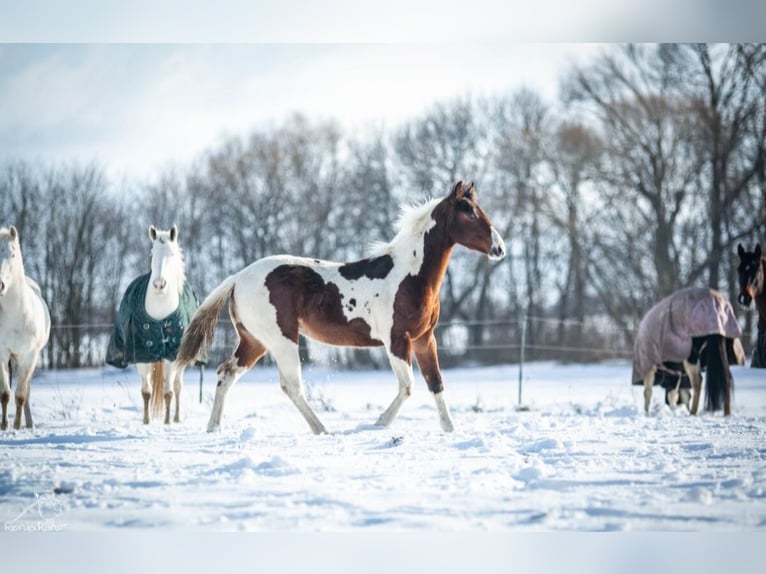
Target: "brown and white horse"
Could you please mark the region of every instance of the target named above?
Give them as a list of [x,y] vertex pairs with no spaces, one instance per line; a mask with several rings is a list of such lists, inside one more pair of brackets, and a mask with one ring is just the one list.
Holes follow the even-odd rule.
[[8,228],[0,228],[0,403],[2,410],[0,427],[3,431],[8,428],[7,410],[11,392],[10,380],[12,364],[16,367],[18,381],[15,393],[16,412],[13,429],[20,429],[22,409],[25,415],[27,428],[32,428],[33,424],[29,402],[29,392],[32,375],[36,367],[41,350],[48,341],[50,330],[50,317],[48,308],[41,294],[39,286],[25,274],[18,232],[13,225]]
[[203,348],[211,343],[221,307],[228,301],[231,320],[239,336],[238,345],[231,357],[218,367],[216,396],[208,426],[210,432],[219,427],[226,395],[231,386],[267,352],[271,352],[278,366],[281,387],[302,414],[315,434],[325,433],[326,429],[304,397],[298,348],[299,333],[326,344],[359,347],[385,346],[399,385],[398,395],[375,423],[379,426],[389,425],[410,393],[414,380],[411,359],[413,353],[435,400],[442,430],[452,432],[454,425],[445,402],[434,334],[440,311],[439,291],[454,245],[459,244],[488,255],[490,259],[501,259],[506,254],[503,241],[478,203],[475,187],[458,182],[448,196],[403,210],[397,234],[390,243],[378,245],[371,256],[355,262],[343,263],[283,255],[263,258],[226,279],[208,295],[185,331],[177,359],[181,367],[193,362]]
[[760,244],[756,245],[754,252],[746,251],[741,244],[738,244],[738,254],[740,262],[737,269],[740,289],[737,301],[744,308],[749,308],[754,301],[758,313],[757,338],[750,367],[759,368],[766,368],[766,260],[763,256]]

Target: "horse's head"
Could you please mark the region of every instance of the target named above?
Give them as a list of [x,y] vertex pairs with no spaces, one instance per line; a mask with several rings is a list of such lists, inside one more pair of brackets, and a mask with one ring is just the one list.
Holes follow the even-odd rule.
[[175,224],[169,231],[156,229],[153,224],[149,228],[149,236],[152,242],[151,259],[151,269],[150,284],[156,294],[165,294],[172,286],[181,292],[185,278],[184,271],[183,254],[178,241],[178,229]]
[[740,289],[740,292],[737,298],[738,303],[745,308],[749,308],[753,300],[764,288],[764,274],[762,264],[762,253],[760,244],[757,244],[753,252],[749,252],[744,249],[742,244],[738,244],[738,254],[740,261],[739,265],[737,269]]
[[0,296],[4,296],[8,291],[16,274],[15,271],[21,263],[21,252],[18,233],[14,226],[10,226],[10,229],[0,228]]
[[504,242],[492,225],[487,215],[478,204],[477,192],[473,183],[467,185],[459,181],[445,201],[451,213],[448,219],[447,232],[453,241],[466,247],[488,255],[489,259],[496,260],[502,259],[506,253]]

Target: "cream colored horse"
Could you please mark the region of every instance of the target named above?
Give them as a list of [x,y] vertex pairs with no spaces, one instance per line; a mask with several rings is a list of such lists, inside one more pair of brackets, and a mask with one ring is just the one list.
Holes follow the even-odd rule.
[[11,392],[11,367],[15,366],[17,377],[17,384],[15,393],[16,411],[14,422],[14,429],[20,429],[22,408],[24,411],[27,428],[32,428],[33,424],[29,402],[29,392],[31,379],[41,350],[48,341],[50,329],[50,317],[48,308],[41,294],[39,286],[25,275],[18,231],[12,226],[8,228],[0,228],[0,403],[2,407],[2,418],[0,428],[5,431],[8,427],[7,411]]
[[[178,242],[178,228],[174,225],[169,231],[156,229],[152,224],[149,229],[149,236],[152,242],[151,274],[144,302],[146,315],[159,322],[173,313],[179,306],[180,298],[183,293],[186,275],[182,251]],[[164,397],[165,409],[164,424],[170,424],[171,399],[175,396],[175,405],[174,422],[180,422],[180,397],[183,385],[184,368],[180,368],[171,360],[164,359],[151,363],[136,363],[137,368],[142,385],[142,394],[144,401],[144,425],[150,422],[150,399],[152,400],[154,413],[157,414],[162,408],[162,400]]]

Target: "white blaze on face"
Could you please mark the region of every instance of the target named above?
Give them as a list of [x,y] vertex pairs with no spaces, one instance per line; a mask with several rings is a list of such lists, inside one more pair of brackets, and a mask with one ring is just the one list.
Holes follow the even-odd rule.
[[494,260],[499,260],[505,257],[506,253],[505,245],[503,240],[499,233],[496,231],[494,227],[491,227],[491,245],[488,254],[489,259]]

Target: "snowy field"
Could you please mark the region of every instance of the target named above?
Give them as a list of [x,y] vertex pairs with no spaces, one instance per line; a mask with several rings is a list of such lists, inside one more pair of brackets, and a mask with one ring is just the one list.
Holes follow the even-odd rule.
[[695,418],[663,406],[664,391],[655,387],[653,415],[642,414],[642,388],[629,385],[630,364],[620,362],[596,366],[529,364],[524,371],[523,403],[529,410],[517,411],[517,366],[444,370],[446,396],[457,428],[452,434],[441,433],[433,400],[418,372],[414,393],[390,428],[380,429],[371,425],[395,395],[396,385],[391,371],[343,372],[324,367],[308,367],[304,373],[311,402],[331,434],[316,437],[278,386],[275,369],[256,368],[230,391],[220,433],[205,433],[215,385],[214,371],[205,371],[203,402],[199,403],[198,370],[187,371],[181,424],[142,426],[140,389],[135,369],[121,371],[110,368],[71,372],[39,371],[31,387],[35,429],[0,433],[0,521],[5,531],[110,531],[116,529],[165,529],[169,531],[360,532],[692,531],[766,531],[766,371],[735,368],[734,416],[704,414]]

